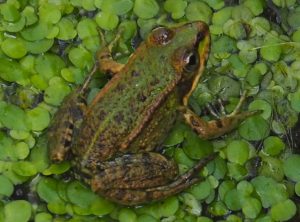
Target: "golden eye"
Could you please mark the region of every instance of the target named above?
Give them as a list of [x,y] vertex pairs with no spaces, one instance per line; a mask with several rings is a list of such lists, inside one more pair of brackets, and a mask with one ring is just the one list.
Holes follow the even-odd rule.
[[152,29],[151,35],[149,37],[151,42],[152,42],[159,45],[164,45],[168,44],[173,37],[174,35],[174,31],[171,30],[164,27],[159,27],[153,30]]
[[184,70],[187,72],[192,72],[198,69],[199,65],[199,55],[197,51],[196,50],[186,53],[184,60],[186,65],[184,66]]

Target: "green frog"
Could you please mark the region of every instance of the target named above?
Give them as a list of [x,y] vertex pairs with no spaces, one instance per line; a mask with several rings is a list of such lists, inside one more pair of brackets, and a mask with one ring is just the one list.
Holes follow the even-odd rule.
[[[193,168],[181,175],[178,174],[178,166],[174,161],[164,156],[159,148],[177,119],[184,120],[201,138],[210,139],[218,137],[232,130],[247,117],[257,112],[240,112],[240,106],[232,113],[215,120],[206,122],[194,113],[188,106],[188,100],[197,85],[205,67],[210,47],[210,36],[208,27],[204,22],[196,21],[170,28],[162,27],[154,29],[130,57],[126,65],[115,62],[111,55],[111,44],[98,52],[98,61],[85,83],[65,99],[62,106],[55,116],[52,126],[49,131],[49,147],[51,160],[59,162],[65,160],[71,155],[73,164],[78,176],[91,186],[93,191],[115,202],[125,205],[137,205],[159,200],[178,193],[199,181],[199,172],[216,154],[211,155],[199,161]],[[89,83],[97,67],[103,72],[108,72],[112,74],[112,78],[94,98],[90,104],[85,103]]]

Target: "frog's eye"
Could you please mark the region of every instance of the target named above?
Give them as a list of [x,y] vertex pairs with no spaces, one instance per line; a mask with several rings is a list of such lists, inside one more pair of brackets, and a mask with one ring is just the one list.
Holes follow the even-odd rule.
[[187,72],[192,72],[198,69],[199,65],[199,55],[197,51],[195,50],[187,53],[186,54],[184,59],[185,63],[184,70]]
[[159,27],[152,30],[150,37],[150,41],[158,45],[165,45],[169,43],[173,37],[174,35],[174,31],[164,27]]

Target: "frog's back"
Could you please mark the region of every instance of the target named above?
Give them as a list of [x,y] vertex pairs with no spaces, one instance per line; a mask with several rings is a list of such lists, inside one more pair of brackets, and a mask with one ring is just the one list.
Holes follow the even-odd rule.
[[[96,97],[92,103],[82,125],[80,136],[74,149],[75,154],[80,155],[89,162],[103,161],[111,157],[117,152],[123,152],[132,151],[142,148],[149,150],[154,148],[162,139],[174,121],[175,115],[175,111],[174,107],[179,101],[174,90],[178,81],[175,70],[171,65],[171,58],[162,53],[159,53],[159,49],[155,50],[147,50],[147,46],[145,45],[139,48],[137,53],[132,57],[122,71],[115,76],[101,91]],[[155,58],[152,56],[160,56]]]

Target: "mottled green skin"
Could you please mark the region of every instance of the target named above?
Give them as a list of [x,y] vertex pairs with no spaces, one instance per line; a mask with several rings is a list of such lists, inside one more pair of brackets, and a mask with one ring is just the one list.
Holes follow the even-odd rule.
[[187,93],[186,89],[190,89],[193,77],[197,72],[190,73],[184,72],[180,66],[174,67],[177,64],[181,62],[183,49],[190,51],[194,49],[197,50],[198,45],[195,45],[199,28],[196,23],[193,23],[173,29],[174,35],[168,44],[160,45],[151,39],[151,33],[147,40],[141,45],[130,59],[123,70],[115,76],[101,91],[92,103],[88,113],[83,120],[73,152],[75,155],[80,157],[81,164],[81,169],[87,169],[86,172],[92,172],[98,162],[107,160],[127,152],[139,152],[143,150],[150,151],[159,146],[173,125],[177,114],[177,107],[182,105],[183,96]]
[[[162,28],[152,31],[148,38],[139,47],[130,58],[128,62],[95,97],[91,103],[86,106],[84,101],[88,87],[89,79],[65,100],[60,111],[55,116],[48,134],[49,142],[49,151],[51,160],[59,162],[67,158],[71,150],[73,159],[72,163],[76,169],[76,175],[90,185],[94,191],[113,201],[126,205],[134,205],[162,199],[180,192],[198,181],[197,173],[213,156],[198,162],[195,166],[183,175],[178,176],[178,167],[176,163],[159,153],[157,149],[161,144],[174,124],[179,114],[178,109],[187,106],[187,101],[195,87],[204,68],[208,53],[210,40],[208,26],[201,22],[193,22],[170,29]],[[108,53],[98,53],[107,59],[107,64],[102,60],[102,64],[109,68],[111,64],[117,65],[106,57]],[[203,130],[196,122],[192,120],[191,124]]]

